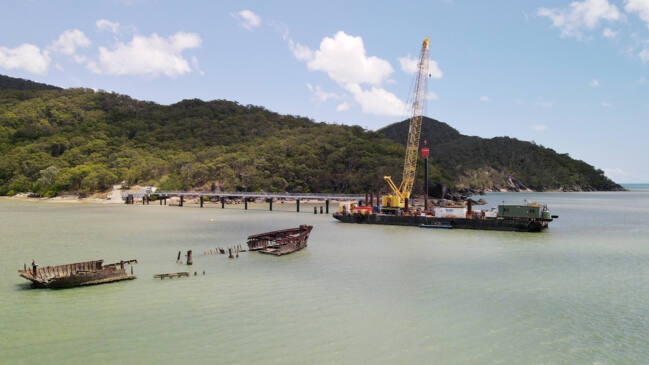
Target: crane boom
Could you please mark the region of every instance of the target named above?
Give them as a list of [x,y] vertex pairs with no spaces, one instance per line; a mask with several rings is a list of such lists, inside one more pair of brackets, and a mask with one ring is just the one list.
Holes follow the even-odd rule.
[[428,73],[429,65],[429,43],[430,39],[426,38],[422,43],[422,47],[419,58],[418,65],[418,71],[414,86],[408,135],[407,137],[406,152],[401,183],[397,189],[390,176],[384,176],[384,179],[388,184],[392,190],[394,195],[384,197],[384,205],[395,207],[404,207],[411,194],[416,174],[417,161],[424,107],[425,96],[427,88]]

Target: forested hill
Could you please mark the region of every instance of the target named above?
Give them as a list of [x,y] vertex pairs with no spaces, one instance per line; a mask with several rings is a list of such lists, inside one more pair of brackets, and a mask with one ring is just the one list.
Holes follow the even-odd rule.
[[14,78],[3,75],[0,75],[0,90],[11,90],[9,89],[18,90],[61,90],[61,88],[45,84],[33,82],[33,81],[18,78]]
[[[498,190],[502,189],[515,190],[531,189],[537,191],[557,190],[570,191],[599,191],[624,190],[621,186],[615,183],[605,176],[604,172],[582,161],[573,159],[566,153],[560,154],[549,148],[508,137],[497,137],[489,139],[463,135],[447,124],[424,116],[422,124],[421,141],[427,140],[430,151],[430,160],[439,167],[444,175],[458,189],[467,188],[473,190]],[[385,136],[405,146],[409,121],[405,120],[377,131]]]
[[[245,105],[223,100],[208,101],[186,100],[167,106],[135,100],[127,96],[87,89],[63,89],[19,79],[0,76],[0,195],[10,195],[21,192],[34,192],[47,197],[69,191],[87,194],[108,190],[116,183],[125,181],[129,184],[154,185],[166,190],[212,189],[252,191],[324,192],[361,193],[372,191],[388,191],[382,176],[391,175],[398,181],[403,167],[404,147],[383,135],[396,136],[408,125],[400,122],[379,132],[367,131],[360,127],[317,123],[307,118],[274,113],[258,106]],[[442,133],[428,119],[424,124],[424,135],[434,148],[431,178],[446,185],[481,189],[504,186],[501,180],[465,179],[476,171],[489,168],[537,190],[562,188],[593,190],[613,190],[617,186],[587,164],[528,143],[509,139],[485,140],[470,148],[459,148],[454,164],[440,155],[445,149],[434,137],[450,142],[451,136],[441,137]],[[526,168],[522,160],[518,170],[504,155],[544,162],[546,167]],[[497,148],[505,152],[494,151],[489,160],[482,149]],[[415,193],[423,193],[421,184],[415,184]],[[512,151],[530,146],[525,153]],[[551,170],[558,166],[564,169],[558,172]],[[477,138],[458,136],[460,140]]]

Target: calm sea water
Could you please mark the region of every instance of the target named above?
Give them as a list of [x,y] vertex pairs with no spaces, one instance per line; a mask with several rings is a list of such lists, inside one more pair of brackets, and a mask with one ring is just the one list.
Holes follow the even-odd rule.
[[[547,231],[539,234],[450,230],[340,224],[326,214],[313,215],[313,207],[303,205],[299,214],[292,205],[275,204],[271,213],[264,204],[244,211],[242,206],[185,207],[37,202],[0,199],[0,364],[507,364],[646,364],[649,360],[649,185],[632,185],[629,192],[591,193],[487,194],[489,204],[544,201],[558,218]],[[84,288],[61,290],[34,290],[16,272],[33,259],[45,266],[101,258],[108,262],[137,258],[136,280]],[[247,235],[304,224],[315,225],[307,249],[281,257],[242,252],[238,259],[202,254],[210,249],[244,244]],[[169,280],[154,279],[153,274],[191,270],[199,275]],[[176,263],[177,252],[193,249],[194,267]]]

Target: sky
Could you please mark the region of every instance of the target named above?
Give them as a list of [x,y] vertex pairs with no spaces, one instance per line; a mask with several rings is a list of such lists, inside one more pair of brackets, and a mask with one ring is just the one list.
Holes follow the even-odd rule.
[[471,1],[445,0],[387,2],[343,0],[313,1],[298,0],[220,1],[105,0],[79,1],[4,0],[0,6],[0,74],[68,88],[82,87],[127,95],[136,99],[170,105],[185,99],[224,100],[262,107],[281,114],[306,117],[316,122],[355,125],[373,131],[408,118],[422,40],[430,38],[429,74],[424,115],[445,122],[463,134],[487,138],[505,136],[535,143],[595,166],[617,183],[649,183],[649,42],[649,0],[518,1],[512,0]]

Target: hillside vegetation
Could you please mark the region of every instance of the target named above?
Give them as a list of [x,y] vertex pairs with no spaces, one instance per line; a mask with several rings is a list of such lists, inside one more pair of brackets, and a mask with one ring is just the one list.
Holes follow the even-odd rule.
[[[362,193],[370,191],[388,191],[382,177],[389,174],[399,182],[403,163],[404,146],[400,143],[407,130],[407,122],[396,123],[378,132],[367,131],[360,127],[317,123],[307,118],[274,113],[262,107],[221,100],[210,101],[186,100],[167,106],[135,100],[127,96],[88,89],[64,89],[0,75],[0,195],[11,195],[22,192],[34,192],[43,196],[52,196],[66,192],[88,194],[107,190],[114,184],[125,180],[128,184],[154,185],[166,190],[191,190],[321,192]],[[421,136],[432,143],[431,181],[443,183],[452,188],[485,189],[526,186],[536,190],[568,188],[572,190],[613,190],[619,187],[590,165],[532,144],[507,138],[487,140],[463,136],[445,124],[426,119]],[[416,193],[423,193],[421,184],[415,184]],[[423,180],[423,168],[418,173]]]
[[[444,176],[439,179],[450,181],[455,188],[462,189],[491,191],[496,190],[519,190],[528,189],[536,191],[558,190],[565,191],[599,191],[624,190],[621,186],[615,183],[605,176],[603,171],[582,161],[573,159],[567,154],[560,154],[551,149],[536,144],[507,137],[497,137],[489,139],[463,135],[445,123],[424,117],[421,136],[422,144],[425,139],[430,149],[431,158]],[[378,130],[381,134],[401,144],[406,144],[408,120]]]

